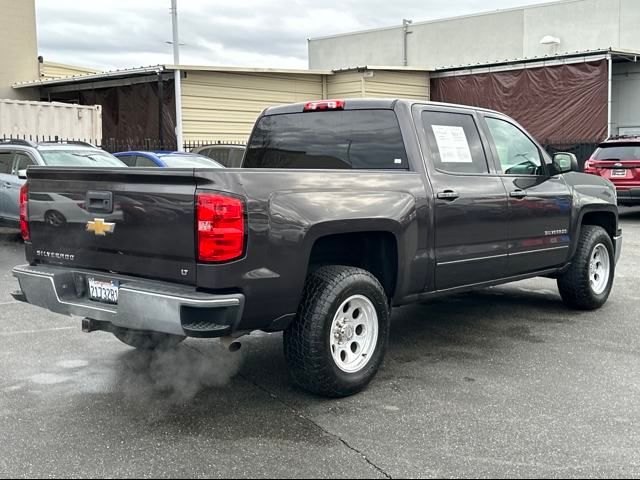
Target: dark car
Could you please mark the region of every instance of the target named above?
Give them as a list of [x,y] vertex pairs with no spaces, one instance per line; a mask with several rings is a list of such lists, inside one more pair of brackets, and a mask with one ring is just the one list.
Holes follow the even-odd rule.
[[[312,102],[269,108],[257,119],[241,169],[98,169],[32,169],[22,195],[22,218],[28,264],[13,269],[22,289],[14,297],[55,312],[84,317],[83,329],[109,331],[124,343],[140,349],[167,348],[189,337],[222,338],[229,343],[252,331],[284,332],[284,353],[294,382],[308,391],[336,398],[363,390],[381,366],[389,339],[391,307],[539,276],[555,278],[563,301],[571,308],[590,310],[603,306],[610,295],[622,243],[614,185],[605,179],[579,173],[575,155],[559,153],[553,158],[512,119],[496,112],[475,108],[405,100],[360,100]],[[55,228],[31,216],[34,195],[84,197],[92,218]],[[136,214],[108,220],[107,214],[135,208]]]
[[584,172],[590,174],[597,175],[612,182],[616,187],[619,205],[629,206],[640,205],[640,136],[619,136],[610,138],[601,144],[591,157],[585,164]]
[[223,168],[222,164],[202,155],[180,152],[168,152],[131,151],[127,152],[120,152],[113,155],[130,167],[191,168]]

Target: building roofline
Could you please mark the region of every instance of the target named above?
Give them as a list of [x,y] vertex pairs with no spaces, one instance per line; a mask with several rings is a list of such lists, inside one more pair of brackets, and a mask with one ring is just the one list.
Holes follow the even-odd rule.
[[287,74],[325,75],[329,75],[333,73],[331,70],[322,70],[318,69],[314,70],[306,69],[286,69],[257,67],[242,67],[220,66],[194,65],[168,65],[163,65],[164,69],[170,71],[178,70],[189,71],[206,71],[217,72],[240,73],[271,73],[278,74],[278,73]]
[[568,59],[575,59],[611,55],[614,57],[636,56],[640,56],[640,52],[623,49],[617,49],[608,48],[575,52],[570,52],[554,55],[548,55],[542,56],[491,62],[487,62],[475,64],[468,64],[452,66],[441,66],[434,69],[434,74],[466,70],[471,70],[502,67],[507,67],[511,65],[516,65],[549,62],[561,62]]
[[273,74],[306,75],[333,75],[337,72],[356,70],[375,70],[429,72],[434,69],[423,67],[366,66],[351,67],[335,70],[282,69],[254,67],[226,67],[195,65],[156,65],[152,66],[76,75],[67,77],[20,82],[13,85],[13,89],[19,89],[45,87],[52,87],[79,83],[96,82],[165,73],[172,72],[176,70],[187,71],[219,72],[228,73]]
[[[507,8],[455,16],[441,18],[429,20],[413,22],[409,27],[418,26],[458,20],[512,12],[536,8],[579,2],[585,0],[558,0],[550,2],[537,3],[516,7]],[[337,38],[362,34],[374,33],[388,30],[403,29],[403,24],[374,28],[316,37],[308,38],[308,42],[332,39]]]
[[51,86],[82,82],[93,81],[140,75],[146,75],[165,71],[164,65],[153,66],[92,73],[94,74],[83,74],[47,80],[45,79],[23,82],[19,82],[13,85],[13,89],[31,88],[43,86]]

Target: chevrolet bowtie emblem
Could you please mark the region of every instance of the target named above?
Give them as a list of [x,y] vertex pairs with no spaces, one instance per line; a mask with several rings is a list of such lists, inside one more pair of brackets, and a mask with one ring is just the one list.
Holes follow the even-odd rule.
[[112,233],[115,229],[115,223],[108,223],[104,221],[104,219],[97,218],[92,221],[87,222],[86,231],[92,232],[98,236],[106,236],[107,233]]

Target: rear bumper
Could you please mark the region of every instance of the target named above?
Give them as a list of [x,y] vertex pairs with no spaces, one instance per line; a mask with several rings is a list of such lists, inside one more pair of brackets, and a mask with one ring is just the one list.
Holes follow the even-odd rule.
[[617,234],[613,239],[615,255],[615,263],[617,264],[620,258],[622,252],[622,248],[623,238],[622,230],[619,230]]
[[626,188],[622,189],[618,187],[617,189],[618,205],[640,205],[640,187],[636,188]]
[[[228,335],[236,330],[242,316],[245,300],[243,294],[218,295],[199,292],[192,287],[160,282],[142,280],[138,278],[53,266],[33,266],[25,265],[13,268],[13,274],[18,280],[22,291],[14,293],[14,298],[60,314],[82,317],[107,323],[115,327],[185,336],[212,338]],[[108,280],[116,280],[120,282],[118,305],[104,304],[90,300],[87,295],[87,276]]]

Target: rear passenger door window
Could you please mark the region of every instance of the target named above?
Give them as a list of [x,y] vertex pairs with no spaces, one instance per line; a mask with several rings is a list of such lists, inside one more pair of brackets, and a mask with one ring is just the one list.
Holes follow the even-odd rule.
[[127,155],[123,156],[118,156],[117,158],[124,163],[129,167],[134,167],[135,165],[135,161],[136,157],[131,155]]
[[35,165],[35,163],[30,156],[24,153],[16,153],[13,162],[12,176],[17,176],[21,170],[26,170],[30,166]]
[[13,152],[7,151],[3,152],[0,152],[0,174],[7,174],[7,175],[11,174],[12,168]]
[[148,158],[141,156],[137,156],[135,166],[138,167],[158,167],[158,165],[154,162]]
[[435,168],[440,172],[452,174],[487,174],[489,170],[486,155],[473,115],[464,114],[426,111],[421,114],[427,139],[432,155]]

